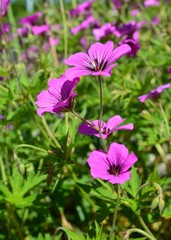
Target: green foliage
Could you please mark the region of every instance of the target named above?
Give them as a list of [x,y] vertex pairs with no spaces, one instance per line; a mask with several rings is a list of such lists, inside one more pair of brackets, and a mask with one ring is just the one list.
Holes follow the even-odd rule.
[[[0,177],[0,239],[57,240],[71,239],[76,240],[103,240],[126,239],[127,230],[132,228],[147,229],[155,235],[157,239],[170,240],[171,196],[170,164],[171,140],[171,88],[167,89],[158,99],[149,99],[144,103],[139,102],[138,97],[149,92],[161,85],[169,83],[170,75],[167,70],[171,65],[171,35],[170,15],[171,3],[167,1],[160,1],[160,7],[152,6],[146,9],[140,1],[124,1],[119,11],[114,7],[112,1],[94,1],[91,11],[96,20],[102,25],[108,22],[119,26],[132,20],[145,22],[138,31],[140,48],[134,57],[125,56],[117,61],[118,65],[113,69],[111,77],[103,79],[103,120],[108,121],[112,116],[117,115],[126,118],[125,123],[134,123],[134,131],[116,131],[106,142],[107,147],[113,142],[123,143],[127,148],[138,156],[138,161],[131,171],[131,179],[120,186],[119,203],[118,198],[117,186],[103,180],[92,178],[87,163],[88,156],[94,150],[102,150],[102,145],[98,138],[78,134],[78,126],[82,122],[70,113],[55,115],[48,113],[41,117],[37,115],[36,97],[40,91],[46,89],[49,79],[58,77],[65,72],[67,66],[62,60],[75,52],[87,51],[90,45],[96,41],[92,32],[92,26],[80,32],[76,35],[71,35],[71,28],[79,25],[86,18],[82,14],[74,18],[70,17],[69,10],[77,5],[79,1],[35,1],[35,11],[42,11],[43,15],[35,25],[49,24],[50,28],[48,34],[34,36],[29,26],[29,36],[18,36],[17,29],[23,26],[17,21],[28,14],[25,10],[24,1],[11,1],[11,6],[6,16],[2,18],[3,23],[11,22],[11,30],[2,35],[1,30],[2,24],[0,20],[0,49],[1,53],[0,66]],[[99,119],[99,92],[98,79],[92,76],[83,76],[76,89],[77,95],[75,99],[75,111],[88,120]],[[99,40],[103,43],[109,40],[113,41],[116,47],[121,42],[124,35],[119,38],[112,34]],[[128,239],[148,239],[142,235],[134,231]],[[109,236],[112,230],[113,214],[118,209],[113,236]],[[50,37],[59,38],[59,44],[55,46],[49,45]],[[36,45],[38,49],[25,56],[26,51]],[[136,16],[132,16],[131,12],[137,6],[139,12]],[[157,16],[160,23],[156,25],[152,20]],[[61,2],[64,3],[64,13],[61,7]],[[86,41],[82,46],[79,40]]]

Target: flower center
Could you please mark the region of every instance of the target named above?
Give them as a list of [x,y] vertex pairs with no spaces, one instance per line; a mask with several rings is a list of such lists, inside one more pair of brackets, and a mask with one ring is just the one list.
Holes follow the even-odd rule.
[[108,134],[110,131],[110,129],[105,127],[102,129],[102,133],[104,134]]
[[116,176],[118,176],[120,172],[121,168],[120,166],[111,165],[109,169],[108,170],[109,174]]
[[101,60],[101,63],[100,61],[99,63],[97,58],[95,59],[93,59],[95,60],[91,62],[91,66],[90,69],[96,71],[96,72],[101,71],[103,71],[105,68],[107,64],[107,61]]

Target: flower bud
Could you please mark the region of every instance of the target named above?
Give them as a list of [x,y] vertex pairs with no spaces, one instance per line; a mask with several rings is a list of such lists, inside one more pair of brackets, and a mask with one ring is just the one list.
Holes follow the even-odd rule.
[[165,204],[165,202],[162,196],[159,198],[159,206],[160,214],[161,214],[164,208]]
[[154,198],[151,204],[151,210],[155,209],[159,204],[159,196],[158,196]]

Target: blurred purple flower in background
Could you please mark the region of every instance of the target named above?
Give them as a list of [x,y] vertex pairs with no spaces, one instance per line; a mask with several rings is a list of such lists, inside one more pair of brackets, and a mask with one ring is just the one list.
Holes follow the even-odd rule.
[[160,1],[158,0],[145,0],[144,2],[144,6],[147,7],[156,6],[160,6]]
[[10,23],[2,23],[2,25],[0,27],[0,39],[2,37],[3,33],[4,31],[4,33],[8,33],[10,31],[11,25]]
[[39,26],[34,26],[32,27],[32,31],[34,35],[40,35],[45,33],[49,31],[49,26],[47,25],[43,25]]
[[10,0],[1,0],[0,3],[0,16],[5,16],[6,12],[7,12],[8,6],[10,2]]
[[100,75],[108,77],[111,76],[111,72],[112,68],[116,66],[118,64],[112,64],[122,56],[130,52],[131,48],[126,44],[124,44],[114,49],[114,45],[112,41],[108,41],[105,45],[99,42],[96,43],[91,45],[88,51],[88,54],[83,52],[79,52],[72,55],[66,60],[64,60],[65,63],[74,67],[67,69],[65,73],[68,79],[73,79],[74,77],[78,77],[87,75],[91,75],[96,76]]
[[[104,121],[96,120],[93,121],[89,123],[91,124],[80,124],[80,125],[78,129],[79,133],[86,135],[92,135],[100,138],[100,134],[99,134],[98,130],[100,130],[102,138],[105,139],[111,135],[113,133],[118,130],[132,130],[134,126],[133,125],[132,123],[119,126],[125,119],[122,118],[118,115],[116,115],[114,116],[107,121],[109,122],[105,123]],[[101,124],[101,128],[100,126]]]
[[128,150],[123,144],[119,144],[114,142],[110,146],[108,153],[105,153],[101,151],[93,151],[87,161],[90,167],[90,171],[93,178],[99,178],[103,180],[106,180],[113,184],[121,184],[130,179],[131,172],[129,170],[135,163],[138,159],[136,155],[132,153],[129,154]]
[[51,112],[49,113],[55,114],[59,112],[63,112],[70,111],[72,107],[72,102],[73,98],[77,95],[77,93],[72,91],[75,89],[76,85],[79,81],[79,78],[75,78],[71,81],[68,80],[64,74],[60,78],[56,79],[51,79],[48,84],[48,90],[44,90],[40,93],[38,94],[36,103],[35,104],[39,107],[37,111],[38,115],[40,116],[46,112]]
[[20,24],[25,25],[33,25],[37,22],[38,18],[40,18],[42,16],[42,12],[37,12],[32,15],[28,16],[27,16],[23,18],[22,17],[19,21]]
[[114,26],[110,23],[108,22],[106,23],[102,26],[99,28],[94,28],[93,31],[94,36],[97,41],[98,41],[102,38],[104,38],[111,34],[116,35],[114,36],[120,37],[120,34],[115,26]]
[[83,14],[90,10],[91,6],[94,1],[95,0],[90,0],[86,1],[78,5],[77,8],[73,9],[72,9],[69,11],[71,16],[71,17],[75,17],[81,14]]
[[88,28],[93,25],[93,26],[97,26],[98,24],[97,20],[92,16],[91,15],[89,16],[83,21],[78,25],[72,28],[71,29],[71,33],[74,35],[78,34],[79,32],[83,30]]
[[140,96],[138,98],[140,102],[144,102],[148,99],[150,99],[159,98],[162,92],[167,89],[171,87],[171,83],[167,83],[169,84],[162,85],[153,90],[152,90],[147,94]]

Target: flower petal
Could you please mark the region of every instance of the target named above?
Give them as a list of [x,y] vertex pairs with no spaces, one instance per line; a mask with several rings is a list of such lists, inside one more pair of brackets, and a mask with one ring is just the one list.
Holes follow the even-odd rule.
[[131,130],[135,127],[134,126],[131,122],[130,124],[127,124],[117,127],[116,130]]
[[84,75],[89,75],[93,72],[92,71],[85,69],[87,68],[81,67],[73,67],[68,69],[67,69],[65,73],[66,76],[68,80],[71,80],[77,77],[86,76]]
[[91,175],[95,178],[100,178],[106,180],[110,177],[110,173],[109,175],[108,170],[109,167],[106,160],[107,154],[101,151],[93,151],[90,155],[90,156],[87,161],[89,166],[90,166]]
[[108,61],[109,56],[110,56],[112,51],[114,47],[114,45],[112,41],[109,41],[105,44],[101,44],[103,43],[98,42],[94,44],[92,44],[88,51],[88,55],[90,56],[92,62],[94,62],[94,60],[97,60],[98,62],[99,63]]
[[79,133],[86,135],[93,135],[98,134],[98,131],[96,130],[91,126],[87,124],[80,124],[78,129]]
[[128,149],[124,146],[126,145],[115,143],[117,142],[115,142],[111,144],[108,152],[108,157],[112,164],[116,165],[114,166],[118,166],[122,167],[123,164],[128,157]]
[[76,66],[89,67],[90,65],[90,59],[88,55],[86,53],[82,52],[77,52],[79,53],[76,53],[70,56],[68,59],[64,60],[65,63],[70,66]]
[[108,60],[108,65],[109,65],[120,58],[122,56],[130,52],[131,52],[131,48],[130,47],[128,44],[123,44],[121,45],[115,49],[114,49],[110,55],[110,58]]
[[110,179],[107,180],[113,184],[122,184],[128,180],[130,179],[131,173],[129,170],[128,172],[126,172],[122,173],[117,176],[115,176],[109,175],[111,176]]
[[138,159],[136,155],[134,153],[130,153],[130,155],[129,156],[123,164],[122,166],[121,173],[123,173],[129,170],[135,163]]
[[108,120],[107,124],[107,128],[111,130],[117,129],[115,128],[122,123],[125,119],[122,118],[118,115],[116,115],[114,116]]

